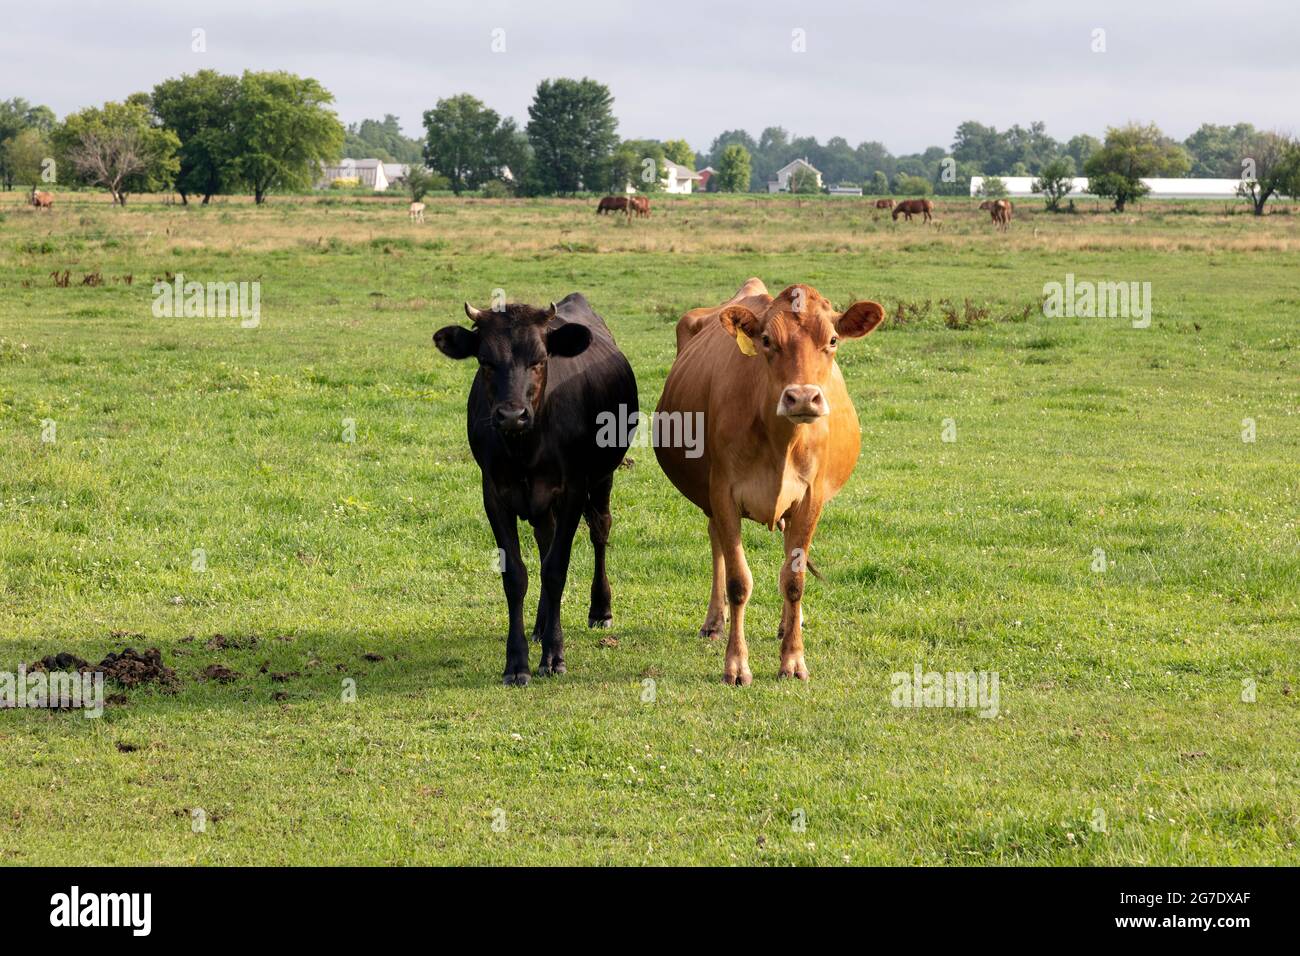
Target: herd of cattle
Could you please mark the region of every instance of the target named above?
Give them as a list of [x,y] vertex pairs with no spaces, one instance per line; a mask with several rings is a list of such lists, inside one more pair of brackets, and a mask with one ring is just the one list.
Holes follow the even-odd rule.
[[[900,215],[910,222],[913,215],[921,215],[924,222],[932,222],[935,203],[928,199],[913,199],[898,201],[889,198],[877,199],[874,205],[876,209],[892,211],[891,216],[896,222]],[[650,204],[648,198],[637,196],[605,196],[598,201],[597,215],[624,211],[629,218],[633,216],[650,216]],[[980,209],[991,213],[992,222],[1003,231],[1007,228],[1012,216],[1012,204],[1008,199],[981,202]]]
[[[650,200],[642,196],[605,196],[598,201],[597,214],[622,212],[629,218],[650,216]],[[933,201],[926,199],[915,199],[896,202],[887,198],[875,201],[875,209],[892,210],[892,218],[896,221],[901,214],[907,221],[911,221],[913,215],[921,215],[926,223],[931,221],[934,208]],[[1012,204],[1008,199],[983,201],[978,209],[990,212],[993,223],[1001,230],[1006,231],[1012,218]],[[29,204],[37,208],[52,209],[54,196],[50,193],[33,189],[29,196]],[[414,222],[424,222],[425,202],[412,202],[409,207],[409,218]]]
[[[859,455],[860,432],[857,416],[834,355],[842,343],[873,332],[886,315],[877,302],[859,301],[840,313],[810,285],[792,285],[773,298],[759,279],[751,277],[726,303],[687,312],[676,326],[676,356],[652,419],[640,419],[635,375],[604,321],[578,292],[545,309],[513,303],[486,312],[464,304],[472,326],[450,325],[435,332],[434,345],[449,358],[478,362],[467,405],[469,446],[481,471],[484,508],[495,539],[508,609],[505,685],[526,685],[531,677],[523,604],[528,581],[520,546],[518,521],[530,523],[541,560],[541,594],[531,637],[541,642],[540,676],[566,672],[560,610],[575,533],[585,516],[594,552],[588,623],[592,628],[612,625],[612,602],[606,564],[613,476],[634,441],[635,428],[646,428],[666,477],[707,517],[714,578],[700,636],[728,635],[723,677],[727,684],[751,684],[743,616],[753,585],[742,544],[741,521],[746,518],[783,533],[779,676],[806,680],[801,605],[812,539],[824,507],[850,477]],[[687,439],[693,422],[702,430],[698,442]],[[610,429],[610,421],[628,422],[635,427]]]

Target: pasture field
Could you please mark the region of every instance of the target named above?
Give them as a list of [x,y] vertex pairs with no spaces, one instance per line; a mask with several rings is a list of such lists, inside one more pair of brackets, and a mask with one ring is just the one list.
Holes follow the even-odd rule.
[[[287,198],[184,208],[143,196],[116,210],[99,196],[60,197],[51,213],[24,209],[16,192],[0,200],[0,671],[64,650],[94,661],[123,646],[157,647],[182,680],[177,693],[135,688],[99,719],[46,711],[0,710],[0,861],[12,864],[491,864],[1294,864],[1300,856],[1300,217],[1283,207],[1261,220],[1215,204],[1149,203],[1126,214],[1047,215],[1025,200],[1004,236],[967,200],[939,199],[936,226],[891,221],[859,199],[660,197],[649,221],[594,216],[594,200],[430,199],[424,225],[409,223],[400,200]],[[503,288],[510,299],[541,304],[580,289],[609,323],[638,376],[642,408],[652,410],[674,353],[673,324],[686,308],[722,302],[751,274],[774,290],[807,281],[842,308],[858,297],[880,300],[894,319],[839,353],[865,439],[855,477],[827,510],[811,555],[824,575],[805,595],[808,684],[776,681],[780,538],[751,523],[744,534],[756,586],[747,617],[754,684],[745,690],[721,684],[723,646],[697,637],[710,585],[706,522],[665,479],[648,447],[615,480],[610,558],[615,628],[585,629],[591,550],[580,531],[564,606],[569,674],[503,689],[505,606],[463,420],[472,367],[438,355],[430,336]],[[260,326],[220,317],[154,317],[151,283],[170,272],[203,282],[260,281]],[[1122,318],[1044,318],[1043,283],[1076,280],[1150,282],[1153,312],[1149,329]],[[997,671],[1000,713],[891,707],[891,674],[924,671]],[[231,682],[198,679],[211,663],[236,672]],[[532,553],[528,608],[541,592]]]

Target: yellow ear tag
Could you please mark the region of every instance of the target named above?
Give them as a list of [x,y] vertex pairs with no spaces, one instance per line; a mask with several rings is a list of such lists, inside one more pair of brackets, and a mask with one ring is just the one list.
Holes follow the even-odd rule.
[[736,334],[736,341],[741,352],[746,355],[751,356],[758,355],[751,338],[742,331],[738,330]]

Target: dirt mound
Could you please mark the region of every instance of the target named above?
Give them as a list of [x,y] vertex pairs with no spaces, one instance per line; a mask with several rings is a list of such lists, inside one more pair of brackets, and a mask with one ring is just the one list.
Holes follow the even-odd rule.
[[43,671],[48,673],[58,671],[73,671],[80,672],[90,667],[88,662],[68,652],[62,652],[47,656],[31,664],[26,668],[30,672]]
[[111,680],[128,689],[149,683],[156,684],[166,690],[173,691],[179,688],[180,681],[175,671],[163,664],[160,651],[156,648],[149,648],[142,654],[129,647],[118,653],[110,653],[92,670],[103,671],[107,680]]
[[156,648],[150,648],[141,653],[132,647],[127,647],[119,652],[110,652],[101,662],[93,665],[69,652],[61,652],[47,656],[29,665],[28,671],[74,671],[80,673],[102,672],[106,681],[112,681],[125,688],[131,689],[147,684],[153,684],[168,692],[179,689],[180,681],[175,671],[163,663],[160,651]]
[[211,680],[220,683],[229,683],[238,679],[240,675],[236,672],[221,664],[214,663],[207,666],[199,675],[199,681],[206,681]]

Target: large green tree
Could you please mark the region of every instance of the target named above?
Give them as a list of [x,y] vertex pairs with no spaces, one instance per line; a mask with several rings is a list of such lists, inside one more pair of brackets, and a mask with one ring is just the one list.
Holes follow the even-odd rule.
[[1207,124],[1201,126],[1183,143],[1192,161],[1190,174],[1197,177],[1237,179],[1243,175],[1243,160],[1249,156],[1249,144],[1258,134],[1251,123],[1239,123],[1234,126]]
[[54,182],[57,167],[53,162],[53,148],[47,133],[34,126],[23,130],[5,145],[5,159],[13,182],[36,188],[43,184]]
[[695,170],[696,157],[694,152],[686,141],[681,139],[666,141],[662,143],[662,150],[664,157],[680,165]]
[[1115,212],[1122,212],[1127,204],[1145,195],[1150,190],[1139,180],[1144,177],[1183,177],[1190,167],[1190,158],[1181,146],[1164,136],[1155,124],[1129,124],[1122,127],[1109,128],[1102,148],[1092,154],[1085,165],[1084,171],[1089,179],[1089,190],[1092,194],[1113,200]]
[[623,192],[629,184],[639,192],[656,192],[661,190],[666,173],[664,145],[654,140],[626,140],[617,147],[610,160],[608,183],[610,191]]
[[88,108],[68,116],[53,132],[51,137],[57,151],[82,182],[108,189],[116,205],[125,205],[130,193],[152,192],[171,187],[180,166],[176,154],[181,143],[175,133],[155,124],[148,107],[148,95],[136,94],[123,103],[109,102],[101,108]]
[[745,192],[749,190],[751,179],[751,156],[749,150],[739,142],[734,142],[724,148],[718,161],[717,184],[718,190],[724,192]]
[[344,128],[329,106],[334,98],[318,81],[285,72],[246,72],[242,76],[234,110],[234,141],[240,179],[253,193],[256,203],[262,204],[271,190],[304,188],[311,185],[318,167],[339,157],[344,142]]
[[617,122],[612,112],[612,96],[606,86],[588,78],[579,80],[560,78],[540,82],[530,108],[527,133],[533,152],[532,180],[537,190],[546,193],[574,193],[581,189],[598,190],[608,186],[610,171],[610,157],[618,143],[616,132]]
[[55,124],[55,116],[48,107],[33,105],[21,97],[0,101],[0,182],[6,190],[12,190],[15,181],[20,181],[10,148],[19,135],[27,130],[34,130],[47,136]]
[[424,113],[423,120],[427,135],[423,156],[429,167],[446,177],[457,196],[465,189],[477,189],[489,181],[501,177],[503,168],[508,167],[515,176],[521,175],[525,149],[513,118],[502,119],[497,113],[469,94],[462,94],[438,101],[434,108]]
[[1080,134],[1073,137],[1066,143],[1063,152],[1073,160],[1076,170],[1083,168],[1092,154],[1102,148],[1102,143],[1097,138],[1087,134]]
[[197,73],[163,81],[154,88],[151,98],[152,110],[164,126],[176,133],[180,141],[179,172],[176,178],[176,188],[185,204],[191,194],[201,196],[205,206],[212,196],[232,188],[239,180],[239,158],[236,152],[235,112],[240,92],[240,78],[203,69]]

